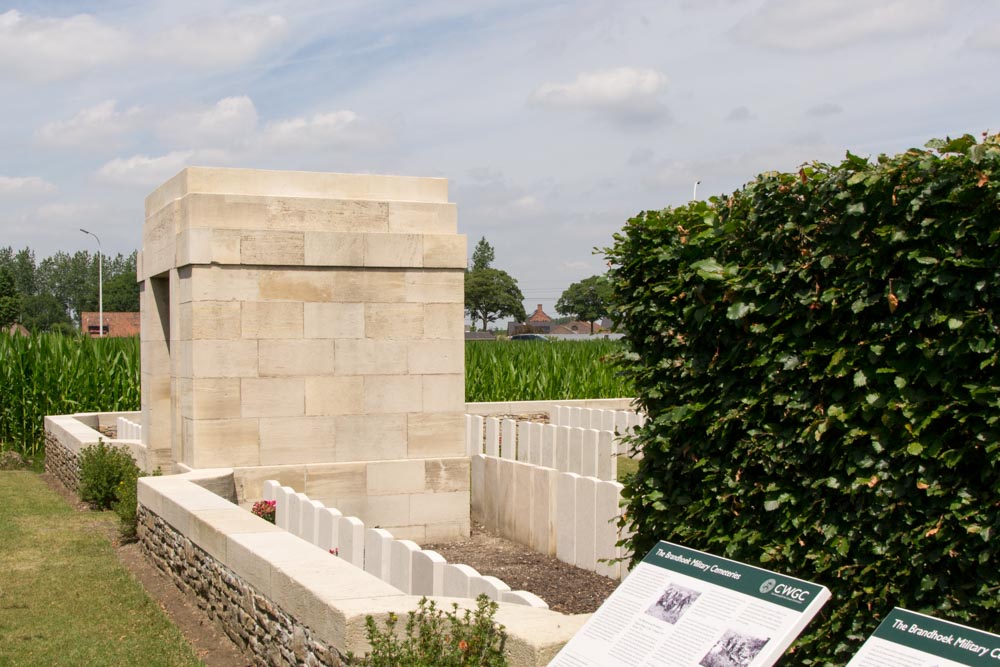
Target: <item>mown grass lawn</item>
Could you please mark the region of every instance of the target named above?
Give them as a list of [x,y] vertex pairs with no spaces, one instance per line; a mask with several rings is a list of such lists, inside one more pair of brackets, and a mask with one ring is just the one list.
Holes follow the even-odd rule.
[[76,512],[35,473],[27,471],[0,472],[0,666],[76,666],[87,665],[116,666],[181,666],[201,664],[190,645],[159,608],[121,566],[107,537],[118,525],[112,512]]

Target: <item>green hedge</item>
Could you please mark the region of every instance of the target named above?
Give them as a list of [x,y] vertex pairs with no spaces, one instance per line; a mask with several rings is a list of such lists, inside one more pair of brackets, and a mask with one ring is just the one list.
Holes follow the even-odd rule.
[[1000,624],[1000,586],[994,538],[1000,534],[1000,378],[997,311],[1000,294],[1000,140],[967,136],[871,162],[850,154],[840,165],[813,164],[796,173],[765,173],[733,195],[636,216],[607,251],[619,306],[615,318],[628,337],[627,369],[650,420],[634,441],[646,454],[626,491],[629,518],[638,530],[630,545],[639,557],[661,538],[825,584],[835,595],[795,648],[794,664],[844,664],[887,612],[896,605],[995,631]]

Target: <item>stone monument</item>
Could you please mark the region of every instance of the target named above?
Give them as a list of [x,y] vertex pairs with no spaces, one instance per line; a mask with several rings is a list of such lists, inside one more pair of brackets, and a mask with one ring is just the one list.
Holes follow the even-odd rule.
[[464,401],[463,282],[468,242],[457,231],[456,205],[448,203],[446,179],[192,167],[182,171],[148,196],[138,277],[141,285],[141,350],[143,438],[151,459],[166,472],[219,467],[233,468],[240,500],[259,498],[263,479],[273,479],[405,539],[434,540],[463,536],[469,533],[469,461],[464,452]]

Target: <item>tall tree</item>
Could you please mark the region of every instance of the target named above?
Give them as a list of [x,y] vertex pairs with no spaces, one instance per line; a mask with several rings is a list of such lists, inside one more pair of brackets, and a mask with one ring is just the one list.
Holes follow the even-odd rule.
[[611,285],[605,275],[595,275],[570,285],[562,294],[555,307],[557,312],[567,315],[574,315],[580,320],[590,322],[590,333],[593,335],[594,321],[610,314]]
[[13,275],[9,267],[5,265],[0,265],[0,328],[6,327],[17,322],[20,312],[20,296],[17,292]]
[[486,268],[467,272],[465,283],[465,308],[474,322],[478,320],[482,322],[482,330],[486,330],[490,323],[502,317],[509,317],[522,321],[527,317],[523,305],[523,296],[515,279],[505,272],[497,269]]
[[491,268],[492,263],[495,258],[495,252],[492,246],[486,240],[483,236],[474,249],[472,256],[472,269],[473,271]]
[[465,308],[474,322],[481,321],[483,331],[487,329],[489,323],[503,317],[510,317],[523,321],[526,317],[523,305],[523,296],[515,279],[506,272],[490,267],[495,258],[495,250],[483,237],[477,244],[472,256],[472,267],[465,274]]

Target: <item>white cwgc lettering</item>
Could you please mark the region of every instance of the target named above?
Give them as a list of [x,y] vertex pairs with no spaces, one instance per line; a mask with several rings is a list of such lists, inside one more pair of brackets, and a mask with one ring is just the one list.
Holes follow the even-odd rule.
[[711,572],[718,575],[728,577],[737,580],[741,579],[742,574],[730,570],[726,570],[714,565],[711,568]]

